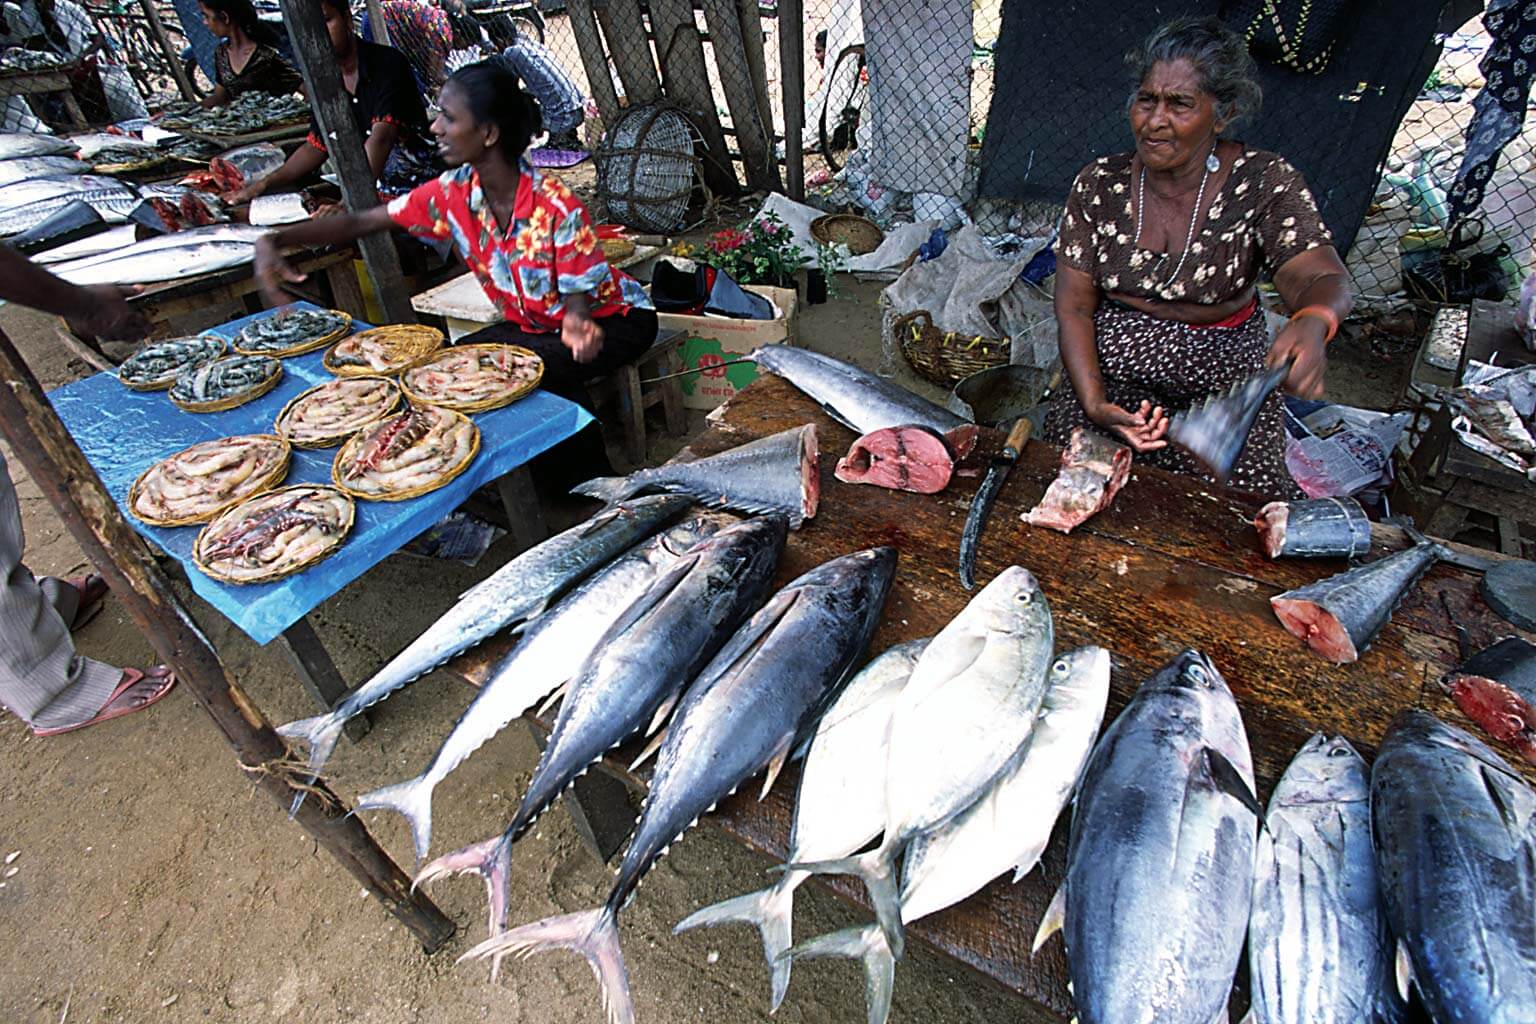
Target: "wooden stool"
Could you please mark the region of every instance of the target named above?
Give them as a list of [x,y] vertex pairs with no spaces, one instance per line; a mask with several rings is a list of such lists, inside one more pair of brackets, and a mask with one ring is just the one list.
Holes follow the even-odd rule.
[[646,454],[645,411],[659,403],[663,406],[667,434],[674,437],[681,436],[687,429],[680,378],[674,378],[642,387],[642,378],[655,378],[682,370],[679,354],[686,332],[674,331],[661,334],[651,348],[634,361],[623,366],[609,376],[590,382],[587,387],[595,408],[615,399],[619,408],[626,457],[636,466],[644,465]]

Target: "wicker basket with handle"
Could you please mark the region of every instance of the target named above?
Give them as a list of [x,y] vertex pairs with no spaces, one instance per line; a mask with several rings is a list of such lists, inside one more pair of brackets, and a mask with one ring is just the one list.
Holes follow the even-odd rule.
[[998,339],[964,335],[943,331],[934,325],[931,314],[925,310],[917,310],[894,319],[892,329],[907,361],[920,376],[942,387],[951,388],[959,381],[976,372],[1007,364],[1010,353],[1010,341],[1006,338]]

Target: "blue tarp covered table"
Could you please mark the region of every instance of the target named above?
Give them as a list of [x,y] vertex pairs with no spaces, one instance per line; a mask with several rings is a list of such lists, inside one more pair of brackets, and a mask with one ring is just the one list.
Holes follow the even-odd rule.
[[[200,526],[165,528],[142,524],[127,508],[127,496],[134,479],[154,462],[196,443],[234,435],[272,432],[275,417],[286,403],[308,387],[336,379],[322,367],[323,350],[283,360],[283,376],[276,389],[228,412],[192,414],[173,406],[165,391],[138,392],[127,389],[107,371],[54,390],[49,396],[56,411],[133,526],[183,565],[196,592],[261,645],[268,643],[337,591],[452,511],[475,489],[508,473],[592,422],[590,414],[573,403],[540,390],[508,407],[472,416],[481,432],[481,449],[468,468],[449,484],[421,497],[399,502],[356,501],[356,524],[343,545],[331,557],[300,573],[268,584],[232,585],[209,578],[194,566],[191,551]],[[295,450],[285,483],[328,482],[335,449]],[[272,315],[270,310],[205,331],[232,339],[250,321]],[[317,308],[306,302],[296,308]]]

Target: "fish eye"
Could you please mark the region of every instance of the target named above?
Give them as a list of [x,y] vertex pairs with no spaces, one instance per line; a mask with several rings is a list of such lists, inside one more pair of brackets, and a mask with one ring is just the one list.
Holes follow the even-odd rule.
[[1022,592],[1017,595],[1017,601],[1021,604],[1027,606],[1032,603],[1033,595],[1028,592]]
[[1337,746],[1330,750],[1328,756],[1333,757],[1346,757],[1349,755],[1349,751],[1342,746]]
[[1051,668],[1052,673],[1059,675],[1064,675],[1068,673],[1069,669],[1066,659],[1057,659],[1053,664]]

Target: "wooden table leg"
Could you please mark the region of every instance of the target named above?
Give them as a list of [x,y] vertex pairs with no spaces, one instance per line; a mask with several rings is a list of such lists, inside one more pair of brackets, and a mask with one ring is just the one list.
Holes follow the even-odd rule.
[[534,484],[528,468],[524,464],[499,478],[496,485],[506,511],[510,531],[520,551],[525,550],[539,543],[548,537],[548,529]]
[[[601,863],[607,864],[633,832],[637,818],[627,786],[598,766],[596,770],[588,772],[577,779],[563,797],[563,801],[584,847]],[[547,742],[541,731],[525,719],[524,723],[542,755]]]
[[[348,688],[306,616],[289,627],[282,635],[283,644],[305,688],[323,708],[329,710],[344,696]],[[366,711],[352,718],[343,728],[349,739],[355,742],[366,736],[372,726]]]
[[66,90],[61,92],[64,107],[75,128],[82,131],[88,129],[89,125],[77,100],[72,91]]
[[646,434],[645,411],[638,367],[632,364],[621,368],[617,373],[617,390],[619,409],[623,428],[626,456],[634,466],[645,465],[646,447]]
[[325,272],[336,308],[351,315],[357,319],[366,320],[368,316],[364,297],[351,258],[328,267]]

